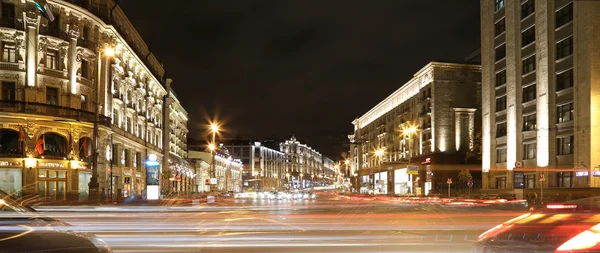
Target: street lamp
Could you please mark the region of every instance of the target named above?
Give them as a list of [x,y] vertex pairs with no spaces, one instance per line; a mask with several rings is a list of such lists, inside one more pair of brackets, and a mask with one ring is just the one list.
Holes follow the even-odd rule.
[[[209,148],[211,151],[211,178],[216,178],[215,160],[216,148],[216,143],[215,139],[217,134],[219,130],[219,126],[215,123],[211,123],[210,128],[210,129],[212,133],[212,142],[213,143],[209,144]],[[212,191],[215,192],[217,189],[217,187],[212,187]]]
[[[93,146],[92,161],[92,175],[90,181],[88,185],[89,189],[89,197],[92,199],[96,199],[98,196],[99,186],[98,177],[99,139],[99,122],[100,118],[99,111],[99,97],[100,99],[99,91],[100,93],[101,63],[102,54],[103,52],[106,58],[115,56],[115,51],[111,47],[107,47],[103,49],[98,48],[97,61],[97,70],[96,68],[97,76],[95,90],[94,112],[93,133],[94,142]],[[112,177],[110,180],[112,181]]]

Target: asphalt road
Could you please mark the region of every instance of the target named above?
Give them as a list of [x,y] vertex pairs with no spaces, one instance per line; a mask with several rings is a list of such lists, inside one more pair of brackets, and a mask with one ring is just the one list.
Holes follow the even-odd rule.
[[479,234],[500,223],[523,213],[523,211],[500,210],[492,207],[448,206],[433,203],[405,204],[381,201],[311,200],[278,201],[260,200],[238,200],[231,203],[190,207],[172,206],[84,207],[50,207],[40,208],[47,216],[54,217],[74,225],[74,229],[94,234],[108,243],[115,252],[393,252],[468,252]]

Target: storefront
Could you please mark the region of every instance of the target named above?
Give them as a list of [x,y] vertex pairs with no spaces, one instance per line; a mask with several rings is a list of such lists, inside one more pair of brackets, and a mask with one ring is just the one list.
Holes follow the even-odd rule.
[[66,200],[68,178],[69,162],[65,160],[66,161],[60,161],[45,159],[39,159],[38,162],[38,186],[37,190],[39,195],[45,197],[49,200]]
[[388,178],[387,171],[385,171],[383,172],[375,173],[374,176],[375,181],[374,194],[387,194],[388,192]]
[[22,162],[15,159],[8,159],[6,160],[0,160],[0,190],[1,190],[9,194],[12,194],[16,196],[20,196],[21,194],[23,174],[22,166]]

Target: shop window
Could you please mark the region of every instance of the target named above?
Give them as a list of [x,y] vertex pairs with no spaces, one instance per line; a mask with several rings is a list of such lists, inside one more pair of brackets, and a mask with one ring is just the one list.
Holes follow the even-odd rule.
[[5,192],[14,196],[20,196],[19,192],[21,191],[22,187],[22,169],[18,168],[12,169],[0,169],[0,190]]

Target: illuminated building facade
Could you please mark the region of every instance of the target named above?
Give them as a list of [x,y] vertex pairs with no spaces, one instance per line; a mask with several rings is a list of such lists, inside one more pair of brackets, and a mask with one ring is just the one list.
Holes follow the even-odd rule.
[[175,93],[172,89],[170,93],[169,116],[169,161],[170,171],[169,179],[171,183],[172,191],[176,193],[183,194],[196,192],[197,187],[196,174],[196,167],[188,162],[187,135],[189,131],[187,127],[188,119],[188,114],[177,98]]
[[[216,192],[242,192],[242,181],[243,164],[241,160],[233,157],[224,146],[220,146],[216,153],[214,163],[216,181]],[[202,151],[189,151],[189,159],[195,164],[197,173],[196,178],[198,188],[197,192],[211,192],[210,181],[211,153]]]
[[[22,195],[38,194],[49,199],[87,199],[91,172],[94,122],[99,123],[98,176],[100,196],[129,197],[142,198],[146,196],[146,159],[152,155],[159,161],[163,161],[163,99],[168,93],[168,82],[163,68],[136,31],[119,6],[112,0],[75,0],[69,1],[49,0],[48,3],[57,20],[50,22],[40,16],[32,1],[7,0],[0,3],[1,16],[0,33],[0,176],[0,189]],[[95,104],[99,105],[100,120],[96,121],[94,112]],[[114,48],[114,55],[109,54],[107,48]],[[99,95],[96,104],[96,91]]]
[[590,194],[592,189],[600,187],[600,143],[594,140],[598,132],[600,97],[600,55],[600,46],[596,35],[600,33],[600,1],[573,1],[563,0],[541,1],[528,0],[524,1],[495,0],[481,2],[482,79],[483,151],[483,188],[488,194],[513,195],[520,199],[536,191],[539,196],[543,187],[545,200],[549,195],[559,200],[569,194],[584,196]]
[[332,177],[333,167],[326,167],[323,161],[332,161],[315,150],[299,142],[293,135],[292,138],[280,144],[280,149],[285,157],[285,161],[284,165],[285,173],[284,175],[286,180],[285,184],[285,188],[289,190],[302,190],[312,188],[318,181],[326,176]]
[[365,193],[409,195],[429,195],[433,192],[437,194],[447,192],[447,179],[452,178],[457,182],[458,170],[469,167],[463,165],[469,162],[465,154],[473,149],[478,131],[478,106],[481,102],[480,90],[481,74],[479,65],[431,62],[416,73],[414,77],[365,114],[353,121],[354,133],[348,136],[351,142],[349,154],[349,168],[353,190]]

